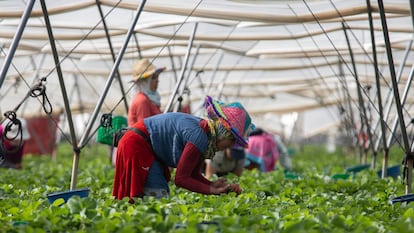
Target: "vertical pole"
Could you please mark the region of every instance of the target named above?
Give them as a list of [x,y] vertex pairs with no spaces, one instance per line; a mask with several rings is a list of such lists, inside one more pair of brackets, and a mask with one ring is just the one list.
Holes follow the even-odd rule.
[[[74,128],[73,120],[72,116],[68,97],[60,65],[59,57],[57,51],[55,43],[54,35],[53,34],[52,29],[48,15],[47,7],[45,1],[46,0],[40,0],[44,17],[48,33],[50,44],[52,51],[53,55],[60,86],[62,94],[70,131],[73,149],[75,152],[74,160],[74,164],[77,169],[77,165],[79,158],[79,154],[80,150],[76,146],[76,134]],[[71,189],[75,189],[76,183],[71,182]]]
[[[380,79],[379,74],[377,57],[375,37],[374,26],[373,28],[372,10],[370,0],[366,0],[368,11],[369,22],[370,28],[370,32],[372,48],[373,62],[373,67],[375,71],[375,76],[377,93],[378,103],[379,115],[379,119],[378,121],[381,127],[381,136],[383,144],[384,153],[382,167],[382,178],[386,177],[386,173],[388,164],[388,156],[389,148],[387,147],[386,140],[386,131],[383,112],[382,98],[381,89]],[[374,144],[374,150],[377,151],[377,148]]]
[[393,88],[396,110],[398,115],[402,137],[403,142],[404,150],[406,154],[405,162],[405,166],[407,170],[406,183],[406,194],[411,193],[412,185],[412,179],[413,157],[413,153],[411,153],[406,130],[405,125],[404,117],[402,111],[401,102],[398,88],[398,84],[396,80],[396,76],[395,72],[391,46],[386,19],[383,2],[382,0],[378,0],[378,6],[382,24],[383,30],[384,39],[386,47],[388,61],[390,72]]
[[[358,100],[360,109],[361,122],[361,126],[365,123],[367,134],[368,132],[368,137],[371,142],[373,137],[372,137],[370,125],[367,116],[365,105],[362,96],[361,90],[361,86],[359,80],[353,55],[352,49],[350,43],[345,26],[343,25],[345,35],[351,59],[354,72],[354,75],[356,83],[356,87],[358,96]],[[372,168],[376,168],[375,167],[376,152],[373,147],[373,143],[369,143],[373,153]],[[365,135],[362,136],[365,138]]]
[[[408,93],[411,87],[412,80],[414,75],[414,65],[413,65],[407,80],[407,82],[401,98],[401,102],[403,106],[404,105],[408,97]],[[398,116],[395,116],[394,121],[390,129],[391,133],[388,138],[387,144],[388,148],[390,146],[392,142],[393,136],[396,131],[398,124],[399,121]]]
[[[388,120],[392,105],[392,87],[390,87],[386,97],[385,96],[384,106],[388,106],[387,107],[383,112],[383,116],[382,120],[384,124],[388,121]],[[402,59],[400,67],[397,73],[397,83],[399,83],[402,75],[403,69],[407,61],[410,50],[411,52],[411,47],[413,43],[413,40],[410,40],[405,50],[403,59]],[[380,139],[379,137],[375,145],[375,149],[379,147]],[[374,126],[374,130],[375,132],[377,128],[380,122],[381,121],[377,121],[375,127]]]
[[128,45],[128,43],[133,33],[136,24],[143,9],[146,2],[146,0],[143,0],[141,4],[142,5],[138,5],[137,12],[134,18],[126,35],[126,37],[124,43],[121,48],[115,61],[106,83],[104,89],[88,123],[86,127],[85,132],[81,139],[79,143],[81,148],[82,147],[86,144],[86,140],[88,137],[94,124],[98,114],[103,104],[105,98],[111,86],[113,79],[125,52]]
[[[79,148],[83,148],[86,143],[86,139],[87,139],[95,121],[103,103],[106,96],[110,88],[113,79],[117,71],[122,58],[135,27],[136,24],[142,11],[146,1],[143,0],[141,5],[138,5],[137,12],[133,20],[127,33],[125,41],[115,61],[110,74],[105,85],[104,89],[88,123],[86,127],[85,132],[79,142]],[[74,161],[72,172],[71,190],[76,184],[77,173],[78,167],[78,163]],[[79,153],[75,151],[74,157],[79,157]]]
[[184,84],[179,92],[178,102],[179,102],[175,107],[175,111],[181,111],[182,106],[182,102],[183,98],[182,97],[186,91],[189,92],[188,85],[188,81],[189,81],[192,69],[193,68],[197,57],[199,53],[200,47],[200,45],[198,45],[194,54],[192,62],[190,66],[189,65],[190,69],[188,69],[188,73],[186,76]]
[[30,16],[35,0],[30,0],[28,2],[21,18],[21,21],[14,36],[10,47],[9,52],[6,56],[5,60],[2,67],[0,71],[0,89],[1,89],[10,65],[15,53],[23,33],[25,27]]
[[[347,81],[346,82],[345,77],[343,69],[343,63],[341,59],[339,59],[338,64],[339,75],[343,81],[343,88],[340,90],[343,90],[343,96],[344,102],[345,102],[348,109],[348,112],[344,106],[344,110],[346,114],[347,114],[349,118],[349,122],[350,126],[348,130],[349,135],[352,137],[356,138],[356,146],[358,147],[359,151],[359,161],[361,164],[362,160],[362,148],[358,140],[358,130],[357,132],[354,116],[352,109],[351,98]],[[353,132],[349,133],[349,130],[353,130],[351,131]]]
[[[110,37],[106,23],[104,15],[102,11],[102,6],[101,8],[100,0],[96,0],[96,1],[98,8],[102,21],[104,28],[105,33],[108,43],[113,61],[115,62],[116,59],[114,51]],[[123,96],[123,100],[126,112],[128,112],[128,104],[124,88],[119,70],[120,69],[116,69],[116,77],[118,80],[120,87],[121,92]]]
[[195,35],[198,25],[197,21],[194,26],[193,31],[190,37],[190,40],[188,45],[186,54],[184,59],[184,63],[181,69],[181,71],[180,75],[173,92],[172,91],[171,97],[164,111],[164,113],[165,113],[171,110],[175,97],[177,94],[183,80],[187,64],[188,64],[189,57],[193,43]]
[[174,76],[174,81],[177,82],[177,80],[178,80],[175,66],[174,57],[173,58],[172,52],[170,47],[166,47],[168,48],[168,52],[169,56],[171,62],[172,72]]

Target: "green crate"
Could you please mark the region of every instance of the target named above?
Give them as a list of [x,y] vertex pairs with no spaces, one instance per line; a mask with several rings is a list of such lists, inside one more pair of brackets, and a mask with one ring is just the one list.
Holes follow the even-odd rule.
[[363,165],[358,165],[351,167],[347,168],[346,171],[348,172],[357,173],[363,170],[370,168],[370,164],[361,164]]
[[97,142],[108,145],[112,146],[113,144],[113,136],[116,131],[120,129],[128,126],[127,119],[126,117],[122,116],[114,116],[112,119],[112,128],[107,128],[100,126],[98,129]]
[[289,170],[285,170],[284,173],[285,180],[286,179],[299,179],[300,177],[300,175],[296,174],[296,173],[288,171]]
[[[395,165],[397,166],[388,167],[387,170],[387,177],[397,178],[400,174],[401,173],[400,169],[401,165]],[[381,169],[377,171],[378,176],[381,177],[382,175],[382,169]]]
[[343,179],[347,179],[352,175],[348,174],[343,174],[337,173],[339,174],[335,174],[330,177],[335,180]]

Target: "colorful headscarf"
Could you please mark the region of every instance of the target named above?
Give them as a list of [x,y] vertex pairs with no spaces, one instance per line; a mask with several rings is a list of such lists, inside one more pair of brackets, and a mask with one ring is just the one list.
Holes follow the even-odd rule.
[[254,129],[254,125],[251,123],[251,119],[249,115],[242,105],[238,102],[226,104],[213,100],[211,96],[207,96],[206,99],[206,105],[205,105],[208,118],[214,121],[219,121],[221,125],[231,132],[236,140],[236,145],[246,148],[248,144],[247,140],[250,130]]

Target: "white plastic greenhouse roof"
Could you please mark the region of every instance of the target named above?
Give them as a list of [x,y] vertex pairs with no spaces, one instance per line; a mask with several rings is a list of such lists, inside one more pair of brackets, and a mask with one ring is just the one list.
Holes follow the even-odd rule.
[[[413,28],[410,1],[390,0],[378,1],[370,1],[372,16],[371,22],[366,1],[356,0],[271,1],[189,0],[172,1],[168,0],[126,1],[104,0],[44,1],[59,57],[59,67],[55,64],[48,32],[48,26],[42,10],[42,1],[5,0],[0,2],[0,63],[2,67],[0,79],[0,108],[2,112],[16,109],[19,116],[43,115],[41,100],[25,97],[29,91],[41,78],[45,78],[46,92],[54,111],[65,110],[63,91],[67,93],[71,112],[93,114],[97,110],[100,114],[112,111],[122,114],[126,111],[122,98],[122,88],[117,78],[111,77],[118,67],[128,103],[129,97],[132,63],[140,57],[148,58],[157,66],[166,66],[167,70],[162,76],[159,89],[162,95],[163,109],[177,102],[175,91],[183,95],[185,101],[191,101],[193,114],[201,114],[202,101],[207,94],[226,102],[237,101],[243,103],[251,114],[255,123],[260,126],[280,131],[284,116],[297,116],[310,128],[302,133],[307,135],[337,126],[346,118],[354,118],[357,126],[362,111],[360,100],[370,111],[374,124],[378,117],[378,92],[376,78],[378,77],[384,108],[389,109],[390,115],[386,122],[392,122],[396,116],[393,79],[398,81],[399,97],[403,97],[406,86],[412,78],[413,64],[412,42]],[[407,122],[412,118],[413,95],[408,93],[403,105],[403,109]],[[58,72],[61,68],[65,89],[59,81]],[[32,12],[25,25],[24,18],[25,12]],[[132,26],[134,31],[128,40],[128,33]],[[21,40],[16,38],[22,28]],[[381,20],[381,11],[385,16],[385,20]]]

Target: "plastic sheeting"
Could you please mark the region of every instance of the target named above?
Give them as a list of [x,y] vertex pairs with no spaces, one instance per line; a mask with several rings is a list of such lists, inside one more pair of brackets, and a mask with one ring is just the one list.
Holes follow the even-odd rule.
[[[333,116],[312,125],[322,129],[328,125],[335,125],[343,116],[338,109],[345,108],[347,115],[354,114],[357,121],[360,110],[356,88],[362,88],[364,101],[371,108],[374,122],[378,113],[378,100],[375,95],[375,68],[373,63],[371,35],[366,1],[357,0],[325,1],[260,1],[184,0],[180,1],[158,0],[148,0],[135,28],[134,38],[130,41],[118,70],[129,101],[131,93],[131,64],[140,56],[150,58],[156,65],[166,65],[168,69],[161,78],[159,90],[162,94],[162,104],[165,108],[181,73],[187,80],[181,88],[185,101],[190,102],[192,113],[201,114],[201,102],[206,94],[227,101],[239,101],[243,103],[259,126],[270,128],[277,124],[275,131],[285,127],[280,120],[283,115],[297,113],[312,119],[319,117],[309,113],[316,112]],[[125,36],[132,19],[141,1],[100,1],[104,18],[102,20],[96,1],[75,1],[47,0],[46,2],[66,87],[69,94],[71,111],[75,113],[91,113],[100,97],[113,65],[113,59],[105,30],[106,26],[115,57],[125,41]],[[36,1],[4,82],[0,89],[0,110],[4,112],[15,108],[42,76],[47,78],[47,93],[54,111],[60,111],[64,108],[63,99],[56,74],[45,22],[39,1]],[[413,29],[409,1],[388,0],[384,2],[395,67],[401,79],[400,91],[408,80],[412,63],[411,44]],[[4,62],[26,6],[24,1],[5,0],[0,2],[0,63],[4,67]],[[378,1],[371,1],[374,31],[383,98],[392,92],[383,25],[380,19]],[[112,111],[123,114],[125,110],[122,104],[122,93],[119,83],[114,81],[106,98],[101,113]],[[41,103],[38,99],[28,98],[17,111],[19,116],[43,115]],[[185,57],[194,25],[198,25],[190,55],[188,67],[183,67]],[[413,98],[409,97],[405,106],[408,119],[412,113]],[[345,33],[349,36],[349,47]],[[366,91],[368,86],[372,87],[370,92]]]

